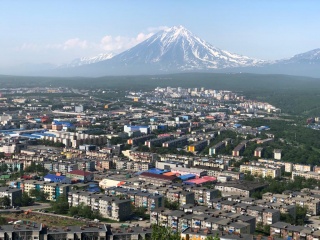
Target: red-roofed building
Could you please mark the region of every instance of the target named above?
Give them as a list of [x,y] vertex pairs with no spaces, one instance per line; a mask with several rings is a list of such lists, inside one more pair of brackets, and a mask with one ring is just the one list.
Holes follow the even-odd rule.
[[150,183],[155,185],[172,184],[172,183],[182,181],[176,176],[169,176],[158,174],[151,173],[147,172],[144,172],[139,175],[139,180],[146,181],[144,182]]
[[84,171],[82,170],[75,170],[68,172],[66,175],[66,177],[71,178],[73,180],[75,179],[80,181],[85,182],[93,181],[94,177],[93,173]]
[[193,179],[183,182],[186,184],[191,184],[198,185],[206,183],[215,182],[216,182],[217,179],[215,177],[205,176],[204,177],[195,179]]

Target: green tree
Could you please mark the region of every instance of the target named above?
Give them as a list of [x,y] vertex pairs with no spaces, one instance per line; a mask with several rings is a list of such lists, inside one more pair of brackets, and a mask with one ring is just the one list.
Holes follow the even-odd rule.
[[63,196],[60,196],[55,202],[51,202],[51,206],[53,211],[59,214],[67,214],[69,210],[69,204],[67,198]]
[[0,172],[5,172],[9,169],[8,168],[7,164],[1,164],[0,168]]
[[157,225],[153,225],[152,228],[151,240],[181,240],[181,237],[179,232],[174,232],[171,228],[159,226]]
[[175,201],[174,202],[170,202],[166,197],[165,200],[165,208],[167,208],[171,210],[178,210],[179,208],[179,202]]
[[82,204],[78,206],[74,206],[69,209],[69,213],[71,216],[78,215],[85,218],[94,219],[101,219],[101,214],[98,212],[92,210],[90,206],[86,206],[83,204]]
[[280,221],[286,222],[290,224],[295,224],[295,220],[292,216],[292,215],[285,213],[281,213],[280,216]]
[[299,225],[304,225],[304,223],[306,216],[307,212],[307,208],[306,207],[302,207],[298,205],[296,205],[296,224]]
[[0,198],[0,205],[5,206],[7,207],[11,205],[11,201],[9,197],[7,196],[3,196],[5,197]]
[[79,207],[73,206],[69,208],[69,215],[74,216],[79,214]]
[[139,216],[137,217],[142,217],[142,218],[146,217],[146,209],[147,211],[146,207],[133,207],[132,211],[134,215]]
[[219,235],[217,232],[214,237],[212,236],[208,236],[204,239],[207,240],[220,240]]
[[20,206],[29,206],[33,205],[34,201],[25,191],[24,193],[23,191],[22,196],[21,198],[17,198],[14,200],[14,204]]
[[0,217],[0,225],[4,225],[8,223],[7,222],[6,218],[5,218],[1,216]]
[[29,195],[34,198],[38,201],[46,201],[49,196],[49,194],[44,192],[45,191],[42,191],[38,189],[32,189],[29,191]]

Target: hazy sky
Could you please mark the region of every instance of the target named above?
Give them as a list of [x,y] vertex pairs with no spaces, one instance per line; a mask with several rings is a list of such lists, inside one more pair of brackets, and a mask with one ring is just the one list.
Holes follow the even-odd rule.
[[0,0],[0,7],[0,67],[26,63],[66,63],[78,57],[94,56],[99,53],[110,52],[120,52],[140,42],[160,29],[177,25],[182,25],[201,38],[219,48],[251,57],[270,60],[290,57],[295,54],[318,48],[320,48],[320,1],[302,0],[206,0],[112,0],[56,0],[52,1],[28,0]]

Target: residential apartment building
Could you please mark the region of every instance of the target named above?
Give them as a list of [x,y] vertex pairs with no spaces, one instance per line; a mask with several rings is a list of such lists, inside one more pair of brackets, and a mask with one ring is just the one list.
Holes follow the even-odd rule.
[[296,177],[303,177],[307,179],[311,179],[320,180],[320,176],[319,173],[315,172],[307,172],[293,171],[292,174],[292,179],[294,179]]
[[120,196],[130,200],[133,205],[137,207],[142,207],[146,208],[148,214],[149,213],[156,209],[163,208],[164,206],[164,196],[157,193],[150,193],[145,190],[143,191],[118,187],[111,187],[105,189],[105,193],[109,195],[110,196]]
[[245,149],[246,147],[247,141],[243,141],[235,147],[232,152],[232,156],[235,157],[239,157]]
[[7,197],[10,199],[10,206],[14,206],[17,205],[15,200],[20,199],[22,196],[22,191],[23,190],[9,187],[0,187],[0,198]]
[[174,139],[174,137],[172,136],[163,136],[165,137],[161,137],[148,140],[145,143],[145,145],[149,147],[149,148],[157,146],[162,146],[163,143]]
[[190,204],[194,204],[195,202],[195,194],[194,192],[186,191],[181,190],[169,189],[166,195],[166,199],[167,198],[169,202],[177,202],[180,204],[178,205]]
[[29,194],[30,190],[35,189],[47,193],[48,195],[47,199],[50,200],[55,200],[59,198],[60,196],[64,196],[66,197],[68,193],[71,189],[71,184],[59,183],[52,183],[44,181],[28,180],[20,180],[15,182],[15,185],[17,189],[21,189],[22,192],[25,192]]
[[276,178],[281,177],[281,169],[279,168],[273,168],[264,166],[246,165],[241,165],[240,168],[240,172],[247,173],[248,171],[251,175],[255,176],[264,177]]
[[153,134],[150,134],[146,135],[133,138],[127,140],[127,144],[134,145],[141,145],[139,144],[143,145],[145,142],[146,141],[155,137],[155,135]]
[[201,140],[203,141],[199,141],[192,144],[188,146],[187,150],[190,152],[197,152],[203,150],[207,145],[208,147],[208,141],[210,140]]
[[268,186],[268,184],[255,182],[241,181],[232,181],[224,183],[219,183],[215,185],[215,189],[217,189],[221,191],[223,197],[224,196],[237,195],[245,197],[250,197],[252,193],[256,191],[261,190],[267,186]]
[[183,147],[188,144],[188,138],[186,137],[183,137],[179,138],[172,140],[162,143],[162,147],[171,148]]
[[117,197],[109,196],[102,194],[97,194],[86,192],[82,192],[78,191],[76,192],[70,192],[68,195],[68,201],[70,206],[78,206],[82,204],[87,205],[85,206],[90,206],[92,210],[99,211],[103,217],[119,221],[127,220],[130,216],[132,211],[131,208],[131,201],[128,199],[120,199]]

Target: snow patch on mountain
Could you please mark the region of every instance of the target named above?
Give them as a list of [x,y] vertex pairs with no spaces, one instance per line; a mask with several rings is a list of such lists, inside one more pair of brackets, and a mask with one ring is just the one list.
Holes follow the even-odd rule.
[[77,67],[85,65],[92,64],[102,61],[110,59],[116,55],[113,53],[102,53],[96,56],[90,57],[84,57],[75,59],[72,61],[70,63],[59,66],[59,68],[68,68]]

